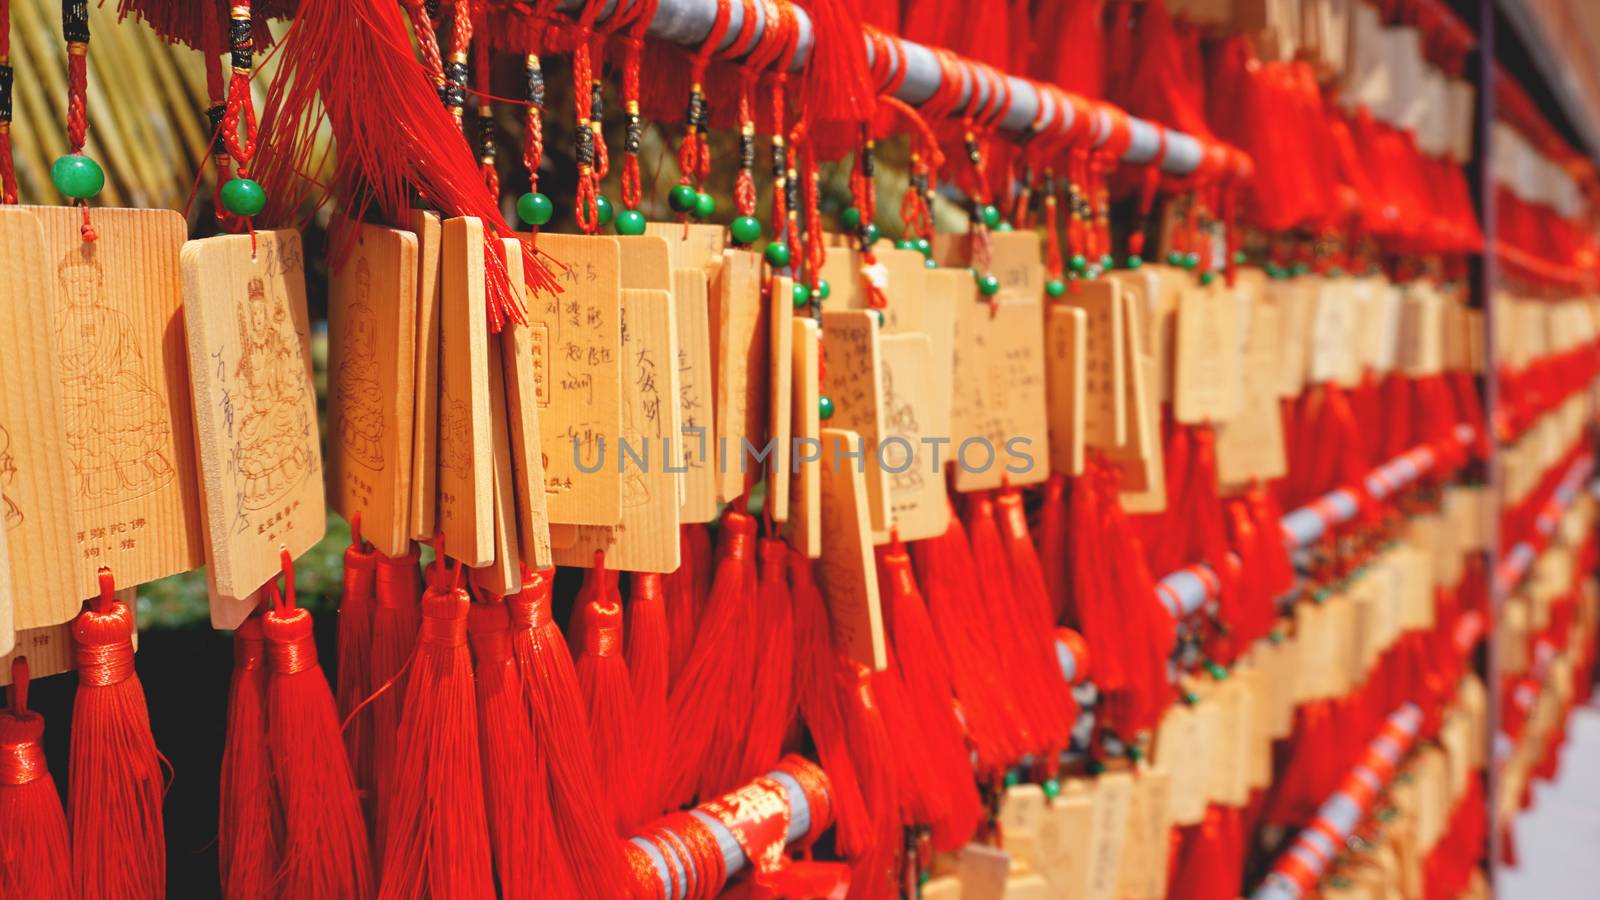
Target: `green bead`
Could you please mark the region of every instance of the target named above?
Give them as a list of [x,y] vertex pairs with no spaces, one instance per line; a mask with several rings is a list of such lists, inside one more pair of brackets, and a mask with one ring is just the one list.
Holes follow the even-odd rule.
[[915,242],[915,249],[922,253],[926,257],[932,258],[932,249],[931,242],[925,238],[918,238]]
[[716,213],[716,205],[714,197],[708,193],[702,192],[697,194],[693,211],[694,217],[703,220],[711,218]]
[[1200,285],[1205,286],[1209,285],[1215,280],[1215,273],[1211,271],[1207,271],[1200,274],[1199,279]]
[[812,292],[811,289],[802,283],[795,283],[792,289],[792,301],[793,305],[796,310],[801,310],[806,308],[810,301]]
[[1100,269],[1103,271],[1107,271],[1114,268],[1114,259],[1111,254],[1107,253],[1101,256],[1099,263]]
[[773,241],[768,243],[764,251],[764,257],[768,264],[775,268],[786,268],[790,263],[792,256],[789,246],[784,241]]
[[1048,799],[1054,799],[1060,795],[1060,783],[1058,779],[1054,778],[1049,778],[1044,781],[1041,786],[1043,792]]
[[1142,759],[1144,754],[1140,747],[1136,746],[1129,746],[1127,749],[1127,755],[1130,761],[1137,764]]
[[668,198],[670,207],[677,213],[689,213],[696,209],[698,194],[692,186],[687,184],[680,184],[672,187]]
[[822,300],[828,299],[831,295],[831,286],[826,279],[819,279],[815,292],[817,299]]
[[1183,261],[1183,267],[1188,270],[1194,270],[1198,268],[1200,261],[1199,254],[1191,252],[1184,256]]
[[879,228],[874,224],[868,223],[861,231],[862,240],[865,246],[870,247],[880,239],[881,235]]
[[1233,255],[1233,263],[1236,265],[1244,265],[1247,260],[1247,256],[1243,250],[1237,250]]
[[624,210],[617,216],[615,226],[618,234],[626,236],[635,236],[644,234],[646,229],[646,220],[644,215],[636,210]]
[[981,211],[982,222],[991,229],[999,226],[1001,222],[1001,214],[998,208],[992,204],[988,204],[983,207]]
[[876,325],[880,328],[884,326],[886,319],[884,312],[881,309],[873,308],[868,310],[872,315],[876,321]]
[[999,232],[1010,232],[1015,229],[1011,222],[1003,221],[994,229]]
[[[266,202],[265,193],[260,184],[251,179],[235,177],[224,184],[221,190],[221,200],[227,210],[237,216],[248,217],[258,214],[264,209]],[[97,184],[95,191],[99,189]]]
[[991,297],[997,294],[1000,289],[1000,283],[998,278],[991,274],[986,274],[978,277],[977,284],[980,294],[986,297]]
[[522,221],[531,226],[541,226],[549,222],[553,216],[554,208],[552,201],[543,193],[528,192],[520,196],[517,202],[517,214]]
[[732,222],[730,228],[733,239],[741,245],[748,245],[760,239],[762,235],[762,227],[760,221],[752,216],[740,216]]
[[[82,154],[70,154],[59,157],[51,166],[51,175],[52,181],[60,192],[73,199],[88,199],[98,194],[105,184],[105,174],[100,165],[92,159]],[[256,189],[261,190],[257,184]]]
[[830,396],[823,395],[819,398],[818,405],[818,412],[820,420],[826,420],[831,419],[835,411],[833,402]]
[[1306,274],[1309,270],[1309,266],[1302,262],[1296,262],[1291,269],[1291,275],[1300,276]]
[[1269,278],[1275,279],[1284,277],[1285,272],[1282,268],[1274,262],[1269,261],[1263,267],[1266,274]]
[[1065,283],[1060,279],[1052,279],[1046,282],[1045,288],[1047,295],[1053,298],[1059,298],[1065,295],[1066,289]]
[[937,261],[931,258],[926,258],[924,264],[926,269],[933,269],[938,267]]
[[862,219],[862,212],[857,208],[852,206],[845,209],[842,213],[840,217],[841,224],[846,231],[855,231],[860,227]]
[[895,249],[902,250],[915,250],[914,242],[908,239],[903,238],[895,240],[894,245]]
[[610,225],[614,219],[615,214],[613,206],[609,200],[605,195],[599,194],[596,198],[598,224],[602,227]]
[[1344,273],[1342,268],[1336,266],[1330,268],[1327,273],[1328,277],[1333,278],[1337,278],[1342,277]]
[[1175,250],[1167,252],[1166,261],[1168,265],[1176,267],[1181,267],[1183,260],[1183,254]]
[[1084,272],[1087,268],[1088,264],[1086,257],[1082,254],[1073,254],[1069,260],[1069,267],[1073,272],[1080,273]]
[[1020,782],[1020,776],[1014,769],[1007,772],[1004,778],[1004,785],[1008,788],[1017,786]]
[[1132,254],[1127,259],[1126,265],[1128,269],[1139,269],[1143,263],[1142,257],[1136,254]]

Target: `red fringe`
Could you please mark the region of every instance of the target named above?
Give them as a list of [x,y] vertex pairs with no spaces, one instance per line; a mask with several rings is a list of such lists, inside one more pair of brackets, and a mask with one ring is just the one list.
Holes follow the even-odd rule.
[[637,739],[641,814],[646,820],[660,815],[668,809],[659,787],[669,729],[667,709],[669,654],[668,624],[664,600],[663,576],[652,573],[635,573],[630,578],[630,600],[626,611],[624,650],[637,708]]
[[367,708],[357,709],[378,685],[372,681],[373,622],[376,602],[376,574],[379,554],[374,550],[364,549],[357,521],[352,523],[354,538],[344,554],[343,587],[338,611],[337,676],[337,695],[338,711],[342,720],[348,720],[344,730],[344,744],[357,782],[358,790],[370,814],[375,796],[373,764],[373,711]]
[[709,591],[709,575],[712,566],[710,536],[705,526],[700,524],[685,524],[680,527],[680,566],[678,570],[663,577],[670,636],[670,662],[669,685],[675,684],[691,653],[700,619]]
[[243,622],[233,635],[234,668],[230,686],[226,737],[221,770],[218,854],[223,896],[232,900],[267,896],[279,867],[279,848],[282,841],[281,810],[273,790],[267,746],[266,696],[267,680],[264,653],[264,636],[260,618],[252,617]]
[[73,896],[71,856],[67,823],[55,782],[46,764],[42,743],[45,724],[42,716],[27,709],[28,671],[25,657],[13,658],[10,709],[0,711],[0,848],[0,898],[67,898]]
[[794,685],[794,655],[795,633],[794,613],[787,572],[788,547],[782,540],[766,539],[759,544],[760,568],[756,601],[760,651],[752,678],[754,701],[745,745],[746,752],[741,771],[741,781],[759,777],[772,769],[782,756],[783,743],[797,715]]
[[422,577],[419,567],[420,554],[414,546],[406,556],[391,558],[379,554],[375,580],[370,681],[374,694],[371,703],[373,787],[376,795],[370,805],[374,811],[373,826],[377,864],[381,865],[391,797],[391,785],[397,769],[396,758],[403,701],[407,693],[408,665],[414,651],[421,622],[420,602]]
[[623,651],[622,608],[614,587],[607,582],[598,551],[596,567],[587,571],[586,589],[591,595],[578,611],[584,620],[584,645],[575,661],[576,677],[587,703],[591,745],[603,791],[593,799],[606,810],[620,836],[627,836],[640,822],[637,747],[637,707]]
[[550,812],[547,762],[535,742],[530,714],[524,699],[524,686],[511,649],[511,621],[505,603],[474,603],[469,613],[468,635],[475,662],[474,672],[486,815],[500,896],[508,900],[532,900],[540,896],[541,871],[565,870],[564,861],[539,856],[540,840],[555,828]]

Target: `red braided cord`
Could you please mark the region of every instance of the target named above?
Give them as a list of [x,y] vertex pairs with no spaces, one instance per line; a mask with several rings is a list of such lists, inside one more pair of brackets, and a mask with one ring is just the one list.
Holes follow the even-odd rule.
[[435,27],[427,11],[424,0],[402,0],[401,5],[406,11],[410,20],[424,66],[438,85],[442,87],[445,81],[442,58],[435,31]]
[[791,239],[790,211],[788,207],[788,187],[790,180],[796,176],[795,161],[784,152],[787,131],[786,98],[789,70],[793,67],[799,44],[799,31],[793,5],[786,3],[776,3],[768,0],[768,10],[776,8],[779,26],[784,36],[775,62],[767,76],[770,89],[769,96],[771,123],[770,131],[775,164],[780,153],[784,156],[785,165],[783,171],[776,171],[772,189],[772,233],[775,240]]
[[[452,15],[450,49],[450,58],[453,63],[466,63],[473,34],[473,23],[471,0],[455,0],[452,7]],[[460,106],[452,106],[451,110],[458,126],[464,127],[463,110]]]
[[[595,179],[597,183],[609,175],[609,152],[603,135],[602,122],[593,117],[592,104],[593,93],[591,93],[591,105],[590,118],[586,127],[590,127],[593,138]],[[596,35],[590,42],[590,48],[592,80],[590,84],[591,92],[600,90],[603,68],[604,51],[606,39],[604,35]]]
[[87,43],[68,43],[68,96],[67,129],[71,153],[81,154],[86,141],[88,123],[86,103],[87,77],[86,67]]
[[[718,0],[717,11],[710,33],[691,59],[691,80],[692,90],[699,93],[704,101],[704,81],[709,62],[727,33],[731,22],[731,0]],[[705,137],[692,122],[687,122],[685,135],[679,149],[679,160],[681,183],[699,185],[709,171],[709,147],[705,145]],[[735,46],[739,45],[741,41],[735,41]]]
[[[492,196],[498,198],[500,194],[499,176],[492,151],[494,138],[492,132],[493,126],[492,100],[486,93],[476,96],[481,133],[480,138],[484,145],[484,151],[480,157],[480,168],[487,188]],[[487,91],[491,86],[491,71],[489,63],[489,42],[481,39],[473,47],[473,81]]]
[[[626,112],[633,116],[639,115],[640,95],[640,71],[644,35],[655,15],[659,0],[637,0],[629,9],[628,15],[633,19],[627,33],[621,39],[624,49],[623,78],[623,98]],[[642,198],[640,172],[637,153],[625,148],[621,181],[622,202],[627,210],[636,209]]]
[[[530,179],[530,192],[538,192],[539,170],[542,163],[544,137],[542,100],[530,97],[525,120],[523,163]],[[531,16],[537,27],[534,41],[536,45],[542,43],[543,33],[548,26],[551,16],[555,11],[558,0],[541,0],[533,9]],[[531,70],[540,67],[539,54],[543,47],[535,46],[529,49],[526,58],[526,69]]]
[[[594,71],[591,54],[593,47],[590,39],[593,25],[602,7],[602,0],[588,0],[574,28],[577,38],[572,54],[573,90],[577,128],[588,132],[591,149],[598,143],[603,143],[591,129]],[[587,160],[580,158],[575,201],[575,221],[585,234],[597,234],[599,229],[598,178],[594,157]]]

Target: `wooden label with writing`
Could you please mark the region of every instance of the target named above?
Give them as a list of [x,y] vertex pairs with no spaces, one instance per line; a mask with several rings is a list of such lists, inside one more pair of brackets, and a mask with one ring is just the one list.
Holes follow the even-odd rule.
[[791,545],[811,559],[820,558],[823,552],[821,506],[822,481],[819,400],[819,333],[816,321],[795,316],[791,321],[793,378],[792,435],[796,443],[791,484],[790,518],[787,535]]
[[1153,513],[1166,509],[1166,492],[1163,461],[1164,447],[1160,431],[1160,408],[1152,388],[1158,367],[1152,356],[1144,350],[1142,343],[1141,311],[1124,297],[1124,316],[1129,326],[1124,331],[1125,349],[1124,356],[1128,361],[1129,371],[1125,383],[1125,404],[1129,412],[1128,442],[1111,450],[1108,455],[1117,466],[1121,475],[1119,498],[1124,509],[1131,513]]
[[1129,812],[1128,835],[1121,866],[1118,896],[1127,900],[1161,900],[1167,896],[1168,853],[1170,848],[1170,776],[1162,769],[1139,771],[1135,778]]
[[858,463],[863,472],[869,507],[869,522],[873,532],[886,532],[892,525],[889,474],[883,466],[882,445],[887,433],[884,418],[884,390],[879,327],[874,316],[863,310],[839,310],[823,312],[822,337],[828,378],[824,390],[833,402],[834,414],[828,421],[831,428],[853,431],[859,435],[865,458]]
[[1238,413],[1241,392],[1236,301],[1232,292],[1218,282],[1186,291],[1177,305],[1173,398],[1174,419],[1183,424],[1201,424],[1227,421]]
[[621,522],[615,526],[578,526],[574,543],[556,548],[554,556],[558,565],[591,567],[597,550],[605,551],[607,568],[624,571],[667,573],[677,570],[680,562],[678,480],[682,474],[670,439],[673,429],[675,360],[677,356],[676,318],[672,295],[663,291],[623,289],[621,323],[624,392],[622,440],[615,464],[622,469],[623,501]]
[[206,523],[207,576],[213,627],[235,629],[257,605],[256,591],[279,572],[278,548],[296,558],[321,539],[327,525],[301,243],[297,230],[267,230],[248,235],[221,235],[187,243],[181,252],[189,365]]
[[1443,370],[1444,299],[1429,286],[1417,282],[1404,296],[1401,309],[1400,334],[1398,345],[1398,367],[1407,375],[1414,378],[1438,374]]
[[767,502],[771,521],[782,524],[789,520],[792,438],[793,368],[793,333],[792,322],[795,316],[792,299],[793,282],[788,277],[779,277],[770,293],[768,317],[769,325],[768,430],[771,452],[767,462]]
[[1006,884],[1011,868],[1011,856],[1006,850],[972,842],[960,852],[957,868],[957,876],[961,882],[961,900],[1003,900],[1006,896]]
[[[499,336],[500,376],[504,392],[511,479],[510,488],[516,514],[518,558],[533,568],[554,566],[538,402],[539,380],[533,343],[537,330],[529,324],[507,321]],[[513,284],[522,283],[522,261],[519,253],[512,252],[512,239],[507,239],[507,269]],[[501,492],[500,475],[496,475],[496,492]],[[491,387],[497,372],[490,371]]]
[[1173,365],[1176,355],[1177,311],[1180,300],[1199,287],[1193,272],[1173,266],[1147,264],[1136,270],[1118,270],[1107,273],[1100,279],[1117,283],[1119,292],[1138,313],[1141,324],[1140,344],[1156,363],[1154,375],[1150,380],[1150,389],[1161,404],[1171,402],[1173,395]]
[[1091,830],[1091,848],[1085,900],[1116,900],[1121,867],[1121,861],[1128,831],[1133,790],[1133,776],[1124,772],[1105,772],[1096,779],[1094,814]]
[[922,254],[914,250],[890,249],[888,243],[881,243],[873,252],[873,262],[867,264],[858,250],[848,247],[833,247],[828,249],[822,275],[829,285],[829,296],[823,303],[824,311],[847,309],[861,310],[871,308],[869,284],[876,287],[885,302],[883,308],[885,334],[895,334],[919,331],[923,328],[923,306],[929,277]]
[[715,424],[717,456],[718,499],[726,503],[743,495],[761,474],[745,450],[746,443],[759,450],[765,438],[767,394],[762,375],[768,371],[760,256],[747,250],[724,250],[724,260],[712,289],[712,310],[711,321],[715,394]]
[[1219,483],[1235,487],[1277,478],[1286,474],[1287,466],[1283,421],[1277,388],[1280,362],[1281,318],[1277,305],[1257,301],[1254,305],[1241,304],[1241,313],[1244,317],[1242,359],[1242,393],[1239,414],[1216,426],[1215,453]]
[[1164,714],[1156,734],[1154,764],[1169,773],[1171,816],[1176,825],[1190,825],[1198,822],[1204,817],[1209,760],[1197,757],[1195,751],[1202,748],[1203,737],[1199,732],[1201,724],[1194,708],[1181,704],[1173,704]]
[[530,345],[533,359],[549,518],[552,523],[579,525],[616,525],[621,519],[621,482],[615,463],[622,418],[622,399],[619,315],[622,281],[619,244],[612,238],[550,234],[539,235],[539,248],[565,264],[561,294],[538,298],[529,311]]
[[[924,377],[929,404],[925,424],[927,434],[948,440],[952,434],[951,410],[953,397],[955,326],[957,315],[955,284],[963,280],[969,290],[972,283],[970,274],[946,270],[927,270],[922,308],[922,332],[930,339],[930,366]],[[941,469],[948,461],[950,454],[946,453],[941,459]]]
[[1299,647],[1297,638],[1291,635],[1283,638],[1276,644],[1271,646],[1271,652],[1263,654],[1261,658],[1269,674],[1269,680],[1272,687],[1270,731],[1273,740],[1281,740],[1293,732],[1294,710],[1298,702],[1297,682]]
[[1335,382],[1348,386],[1359,376],[1359,362],[1356,356],[1357,344],[1357,310],[1349,295],[1348,284],[1338,279],[1316,277],[1313,281],[1315,301],[1311,330],[1310,377],[1313,383]]
[[672,291],[674,280],[674,250],[678,245],[663,236],[647,234],[631,236],[618,236],[607,238],[617,243],[622,262],[619,270],[621,289],[657,290]]
[[481,221],[470,216],[446,220],[442,228],[440,363],[439,454],[437,527],[444,537],[444,553],[472,567],[487,566],[494,560],[493,469],[485,290],[485,238]]
[[864,471],[857,463],[866,451],[859,435],[851,431],[831,428],[821,429],[821,543],[820,585],[830,610],[835,646],[859,663],[876,672],[886,666],[886,646],[873,551]]
[[1336,649],[1323,606],[1305,600],[1295,605],[1296,666],[1297,704],[1329,697],[1329,670],[1336,662]]
[[[12,207],[0,207],[0,249],[7,261],[6,277],[0,279],[0,495],[0,527],[6,532],[12,581],[26,588],[14,597],[12,617],[17,632],[31,631],[70,620],[81,609],[78,560],[99,546],[76,526],[69,470],[61,386],[56,377],[55,347],[57,324],[50,304],[39,301],[52,295],[58,278],[46,256],[40,223],[30,212]],[[9,663],[2,674],[10,678]]]
[[0,655],[0,686],[10,685],[12,681],[12,663],[18,657],[27,657],[30,680],[71,671],[74,667],[73,644],[69,622],[54,625],[16,630],[14,644],[8,652]]
[[1094,795],[1091,782],[1081,779],[1071,779],[1064,784],[1061,792],[1048,808],[1040,825],[1037,844],[1040,869],[1057,897],[1078,897],[1082,895],[1088,875],[1088,862],[1092,832]]
[[1086,387],[1088,372],[1087,338],[1088,321],[1085,309],[1055,304],[1046,310],[1046,354],[1048,385],[1051,463],[1054,472],[1074,476],[1082,474],[1084,467]]
[[44,256],[51,280],[53,344],[69,468],[67,476],[79,544],[78,597],[96,595],[97,571],[102,566],[111,568],[119,585],[130,587],[200,566],[204,558],[204,533],[189,394],[188,360],[182,323],[182,289],[179,256],[188,228],[176,211],[99,208],[92,215],[99,239],[88,243],[82,239],[83,212],[73,207],[29,207],[42,226]]
[[889,482],[893,526],[902,542],[941,536],[948,528],[950,509],[941,467],[935,464],[931,447],[923,439],[936,437],[926,426],[929,404],[926,375],[933,364],[931,340],[922,333],[884,335],[880,340],[885,434],[880,451]]
[[1060,308],[1081,310],[1085,317],[1083,441],[1089,448],[1110,449],[1128,443],[1128,418],[1126,381],[1130,366],[1124,355],[1128,345],[1122,333],[1126,327],[1119,283],[1112,279],[1081,282],[1079,291],[1070,292],[1054,306]]
[[1274,279],[1268,283],[1268,295],[1281,312],[1280,363],[1277,391],[1279,396],[1290,398],[1298,396],[1306,383],[1309,366],[1309,347],[1317,297],[1310,282],[1307,278]]
[[1271,720],[1273,713],[1271,691],[1266,674],[1260,669],[1250,666],[1236,665],[1230,677],[1239,683],[1241,689],[1248,697],[1249,716],[1243,724],[1245,747],[1243,756],[1245,789],[1249,790],[1267,787],[1272,779],[1272,749]]
[[440,300],[441,296],[440,263],[442,239],[442,221],[437,213],[414,209],[409,225],[416,238],[416,295],[413,436],[410,512],[410,537],[415,540],[429,540],[435,535],[437,509]]
[[718,507],[718,480],[713,449],[716,445],[713,409],[715,392],[706,272],[699,270],[680,269],[674,272],[674,295],[679,343],[678,368],[680,431],[672,436],[673,444],[682,448],[685,471],[681,480],[684,490],[681,520],[686,523],[705,523],[716,519]]
[[[411,502],[415,498],[413,456],[418,446],[413,419],[416,406],[437,401],[424,399],[425,387],[416,380],[418,356],[412,349],[418,338],[417,236],[410,232],[339,220],[335,228],[356,230],[352,236],[334,238],[351,242],[350,255],[330,274],[328,310],[328,494],[334,509],[351,522],[360,514],[362,536],[388,557],[406,555],[418,521],[411,514]],[[433,382],[438,382],[437,364],[432,366]]]
[[1039,299],[1002,292],[994,298],[959,303],[955,360],[955,410],[952,415],[956,489],[963,492],[995,489],[1007,482],[1017,487],[1042,482],[1049,477],[1049,423],[1045,368],[1043,309]]

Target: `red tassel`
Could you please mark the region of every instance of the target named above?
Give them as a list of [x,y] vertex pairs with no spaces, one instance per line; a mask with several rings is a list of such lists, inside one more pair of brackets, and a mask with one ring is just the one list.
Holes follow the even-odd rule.
[[275,580],[266,587],[272,606],[261,619],[270,673],[267,682],[267,753],[282,816],[282,855],[273,883],[280,896],[369,898],[373,890],[368,832],[361,813],[353,775],[342,749],[334,698],[318,660],[310,612],[296,607],[292,572],[286,566],[287,588],[281,596]]
[[1029,654],[1029,658],[1037,674],[1042,709],[1046,716],[1041,725],[1047,749],[1059,751],[1068,748],[1072,726],[1072,714],[1075,710],[1069,687],[1061,673],[1054,646],[1056,620],[1052,611],[1044,570],[1030,534],[1020,492],[1008,487],[996,496],[996,522],[1000,527],[1010,572],[1013,591],[1024,628],[1018,636]]
[[865,792],[866,807],[871,815],[869,840],[859,855],[853,861],[849,900],[883,900],[895,896],[897,888],[894,863],[903,825],[895,800],[900,794],[900,773],[898,753],[891,739],[873,684],[872,673],[852,660],[842,660],[839,672],[840,688],[848,693],[843,704],[846,741],[858,778]]
[[[548,829],[535,858],[541,862],[541,897],[629,897],[630,880],[613,826],[594,801],[603,791],[592,753],[584,703],[568,647],[551,615],[552,579],[548,573],[524,571],[521,592],[506,599],[512,620],[512,650],[522,675],[523,690],[531,712],[536,745],[548,761],[550,818],[556,826]],[[547,863],[552,860],[563,860],[571,874]],[[570,887],[558,879],[571,877]]]
[[428,587],[422,598],[422,625],[410,669],[399,733],[379,892],[379,898],[445,897],[494,898],[494,890],[477,731],[475,689],[466,637],[470,598],[459,582],[462,570],[455,568],[455,587]]
[[812,20],[814,47],[805,72],[799,107],[809,112],[811,126],[809,137],[816,144],[816,151],[821,159],[836,159],[853,149],[860,125],[871,121],[876,111],[877,93],[868,65],[861,24],[844,0],[804,0],[803,5]]
[[132,610],[116,596],[111,571],[100,569],[100,594],[71,624],[79,683],[73,710],[69,794],[74,852],[73,859],[75,891],[82,898],[159,897],[165,894],[165,850],[162,814],[164,785],[141,682],[135,672],[132,638],[136,624]]
[[0,848],[0,898],[65,898],[73,896],[71,858],[66,819],[55,783],[48,768],[42,746],[44,717],[27,709],[29,673],[25,657],[13,658],[10,708],[0,712]]
[[337,674],[337,694],[338,710],[342,720],[348,720],[344,730],[344,742],[360,793],[369,810],[374,797],[373,778],[372,710],[366,708],[351,716],[378,685],[372,682],[372,652],[376,573],[379,554],[362,540],[358,512],[352,521],[352,542],[345,552],[343,586],[338,613]]
[[675,684],[692,651],[699,621],[709,590],[709,575],[712,563],[710,538],[704,524],[685,524],[680,527],[680,566],[678,570],[663,577],[663,581],[670,635],[670,661],[669,684]]
[[636,740],[638,751],[640,810],[646,820],[666,812],[667,806],[660,790],[661,768],[664,763],[664,747],[669,735],[667,707],[669,654],[668,620],[665,607],[662,576],[654,573],[635,573],[630,578],[630,600],[626,611],[624,648],[628,672],[633,686],[637,712]]
[[1238,811],[1213,804],[1207,807],[1204,822],[1184,830],[1185,836],[1176,873],[1171,883],[1169,897],[1184,900],[1231,900],[1241,895],[1243,866],[1235,847],[1237,843],[1232,832],[1235,828]]
[[603,551],[596,551],[594,568],[589,570],[584,591],[592,595],[575,613],[584,619],[584,645],[574,663],[577,679],[587,704],[591,743],[602,790],[593,800],[604,808],[619,835],[627,836],[639,821],[639,770],[635,760],[637,707],[623,651],[622,608],[613,585],[606,580]]
[[415,648],[421,621],[419,552],[413,547],[406,556],[390,558],[380,554],[375,575],[375,604],[372,621],[372,643],[370,655],[370,686],[375,693],[371,699],[372,785],[376,795],[372,803],[374,844],[380,866],[389,816],[390,785],[395,775],[398,734],[403,700],[406,694],[409,661]]
[[1067,487],[1065,477],[1054,473],[1044,487],[1044,500],[1039,512],[1039,526],[1037,532],[1037,555],[1042,567],[1052,620],[1058,623],[1064,620],[1068,607],[1070,591],[1070,574],[1067,563],[1068,557],[1067,545],[1068,539],[1067,523],[1068,511],[1065,495]]
[[731,507],[724,515],[716,574],[693,651],[668,700],[673,729],[671,777],[666,781],[668,802],[676,806],[697,796],[711,798],[738,786],[745,739],[754,702],[751,678],[760,649],[753,599],[758,595],[755,559],[755,522],[750,516]]
[[794,652],[795,630],[793,603],[790,593],[787,568],[788,548],[782,540],[760,541],[760,570],[756,600],[759,649],[752,680],[754,702],[745,746],[746,752],[741,771],[741,780],[753,779],[771,770],[781,757],[783,742],[795,718],[794,679]]
[[267,680],[261,619],[253,617],[243,622],[233,635],[234,668],[230,685],[226,740],[222,761],[218,847],[219,865],[223,894],[227,899],[269,896],[279,863],[281,815],[271,782],[271,772],[267,751],[266,690]]
[[531,900],[542,895],[539,888],[541,870],[560,869],[566,880],[559,882],[570,889],[570,878],[563,859],[540,856],[538,851],[555,826],[549,817],[548,768],[536,744],[520,673],[512,654],[510,617],[504,602],[473,604],[469,613],[468,634],[473,656],[486,813],[498,885],[504,900]]

